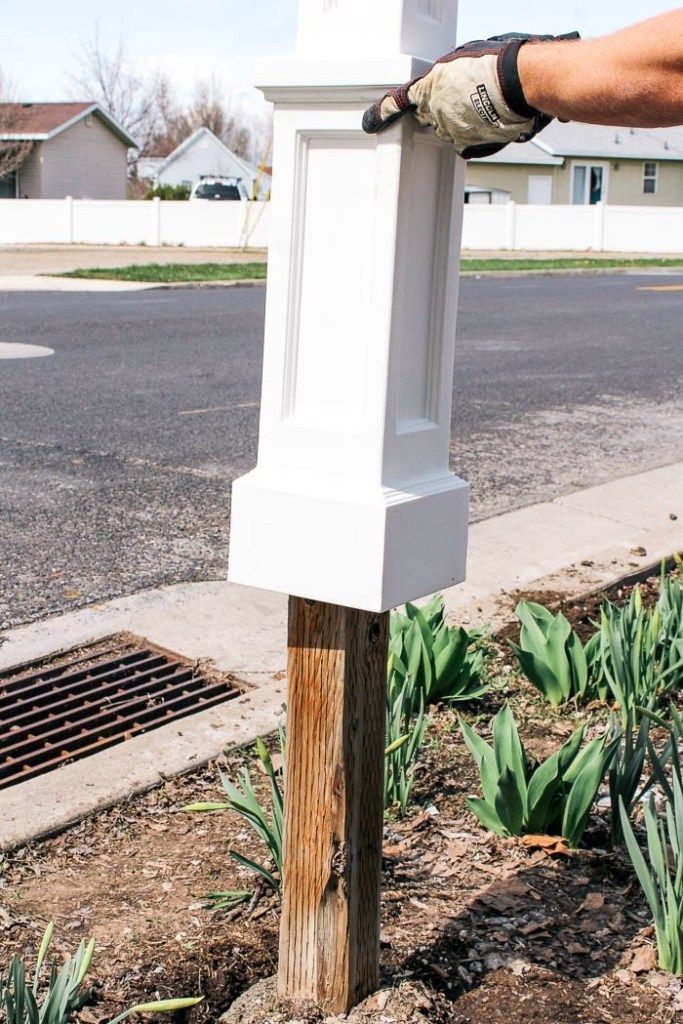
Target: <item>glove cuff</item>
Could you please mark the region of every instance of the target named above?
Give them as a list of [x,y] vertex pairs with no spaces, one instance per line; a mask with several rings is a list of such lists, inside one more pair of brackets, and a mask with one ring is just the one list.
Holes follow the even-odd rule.
[[580,39],[580,35],[577,31],[557,36],[539,36],[528,38],[514,38],[501,50],[498,60],[498,67],[499,79],[503,96],[511,110],[527,121],[539,116],[542,112],[528,104],[522,85],[518,65],[518,58],[521,47],[528,43],[548,41],[567,41]]
[[530,40],[518,39],[511,42],[501,50],[498,61],[498,75],[503,96],[509,108],[523,120],[532,120],[539,114],[538,110],[530,106],[526,99],[522,85],[518,65],[518,57],[521,47]]

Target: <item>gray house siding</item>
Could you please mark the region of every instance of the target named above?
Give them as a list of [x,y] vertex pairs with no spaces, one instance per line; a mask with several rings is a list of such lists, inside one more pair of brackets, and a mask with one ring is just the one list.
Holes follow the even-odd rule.
[[93,115],[76,123],[40,145],[39,156],[41,167],[40,198],[59,199],[69,195],[78,199],[125,199],[127,195],[127,147],[97,116]]
[[41,188],[42,164],[41,160],[42,144],[36,143],[28,158],[22,165],[19,171],[17,195],[21,198],[42,198]]

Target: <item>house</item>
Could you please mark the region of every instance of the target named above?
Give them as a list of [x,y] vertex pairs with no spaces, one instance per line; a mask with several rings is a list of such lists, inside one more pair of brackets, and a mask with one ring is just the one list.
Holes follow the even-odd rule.
[[81,199],[125,199],[127,194],[128,150],[137,147],[135,139],[98,104],[91,102],[49,103],[0,103],[0,156],[6,157],[0,164],[15,163],[0,179],[0,198],[62,199],[68,196]]
[[494,156],[470,161],[467,166],[467,186],[486,190],[508,192],[511,200],[523,204],[583,205],[600,203],[634,206],[683,206],[683,128],[649,129],[611,128],[574,123],[565,124],[555,121],[529,143],[511,145]]
[[271,177],[238,156],[232,151],[206,127],[198,129],[164,159],[146,158],[138,162],[138,176],[149,179],[155,185],[186,185],[191,187],[203,176],[230,177],[240,178],[251,196],[257,191],[257,198],[264,199],[270,197]]

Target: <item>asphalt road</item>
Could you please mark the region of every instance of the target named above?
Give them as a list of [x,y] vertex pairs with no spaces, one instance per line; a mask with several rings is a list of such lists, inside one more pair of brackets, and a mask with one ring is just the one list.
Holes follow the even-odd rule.
[[[0,293],[0,342],[39,344],[55,350],[53,357],[0,361],[0,628],[108,597],[172,581],[216,578],[225,576],[231,481],[253,465],[256,453],[264,294],[261,288],[169,290],[121,294]],[[473,484],[473,518],[481,518],[568,491],[683,458],[683,276],[610,276],[467,278],[462,283],[451,452],[453,467]],[[663,286],[680,290],[642,290]]]

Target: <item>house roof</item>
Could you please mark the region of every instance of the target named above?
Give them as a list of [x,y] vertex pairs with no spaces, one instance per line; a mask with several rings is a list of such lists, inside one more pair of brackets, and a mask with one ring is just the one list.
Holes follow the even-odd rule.
[[89,102],[39,103],[0,103],[0,141],[47,141],[89,115],[95,115],[130,148],[139,148],[136,141],[99,103]]
[[554,121],[530,142],[509,146],[501,152],[480,162],[488,163],[561,165],[565,158],[592,158],[667,161],[683,161],[683,127],[652,129],[638,129],[619,127],[610,127]]
[[510,145],[500,152],[488,157],[474,160],[474,162],[482,163],[534,165],[549,166],[562,166],[564,158],[554,155],[532,141],[528,143]]
[[555,121],[536,137],[536,143],[554,155],[569,157],[601,157],[617,159],[660,160],[683,160],[683,127],[648,129],[597,126],[579,123],[562,123]]
[[222,148],[243,171],[247,178],[254,178],[258,173],[258,169],[238,156],[231,150],[207,127],[201,127],[186,139],[162,161],[159,166],[155,168],[155,174],[159,175],[186,151],[199,143],[201,139],[208,138],[218,146]]

